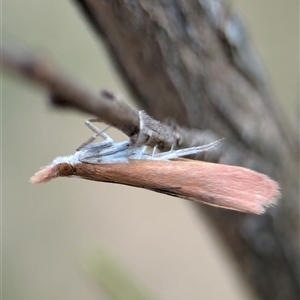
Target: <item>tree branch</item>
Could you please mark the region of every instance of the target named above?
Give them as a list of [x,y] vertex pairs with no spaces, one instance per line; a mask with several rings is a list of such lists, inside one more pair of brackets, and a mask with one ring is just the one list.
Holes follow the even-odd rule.
[[104,40],[114,61],[136,98],[149,114],[161,121],[168,117],[174,118],[179,125],[201,129],[208,128],[219,136],[225,137],[232,147],[227,148],[221,161],[225,163],[245,166],[267,174],[279,181],[282,188],[283,198],[279,205],[261,217],[254,217],[205,207],[201,207],[212,221],[239,264],[242,272],[263,300],[300,299],[299,254],[299,141],[295,129],[291,127],[274,100],[261,64],[247,37],[242,23],[226,0],[152,1],[135,0],[125,1],[74,0],[99,37]]
[[[282,188],[283,199],[280,204],[261,217],[252,216],[206,207],[200,207],[212,221],[235,258],[245,276],[263,300],[299,299],[299,191],[299,142],[294,130],[276,105],[260,63],[248,40],[241,22],[225,0],[177,1],[145,1],[141,0],[125,1],[74,0],[100,37],[105,40],[114,61],[127,83],[147,112],[160,121],[170,117],[182,126],[162,125],[149,117],[145,139],[149,145],[158,144],[162,150],[169,149],[172,144],[184,147],[202,144],[199,140],[213,140],[217,137],[227,137],[221,163],[241,165],[267,174],[278,181]],[[31,56],[20,59],[3,52],[2,57],[4,64],[46,87],[53,96],[51,101],[56,105],[78,108],[98,117],[121,130],[134,141],[139,131],[139,120],[137,111],[121,104],[118,98],[107,92],[97,97],[66,78],[49,63]],[[204,128],[211,129],[213,133],[198,130]]]
[[[79,110],[93,115],[97,117],[102,121],[120,130],[130,138],[132,143],[136,143],[138,136],[141,144],[153,147],[156,146],[161,150],[168,150],[172,147],[177,148],[185,148],[209,143],[217,139],[217,136],[208,131],[203,131],[181,127],[176,124],[171,120],[169,125],[155,120],[144,112],[142,113],[143,121],[142,131],[140,134],[140,123],[138,110],[127,105],[121,98],[110,92],[106,91],[102,91],[99,95],[95,95],[87,89],[67,76],[62,74],[53,62],[34,54],[18,55],[11,51],[1,49],[1,61],[5,67],[28,79],[45,87],[50,93],[50,101],[53,106],[59,108],[70,108]],[[197,157],[210,161],[217,161],[222,153],[220,148]]]

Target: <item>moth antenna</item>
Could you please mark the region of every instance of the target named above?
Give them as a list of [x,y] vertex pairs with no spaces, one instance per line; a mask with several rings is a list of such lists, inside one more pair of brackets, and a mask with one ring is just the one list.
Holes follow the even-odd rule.
[[220,139],[211,143],[200,146],[192,147],[183,149],[173,150],[171,147],[171,150],[166,152],[159,153],[153,158],[158,159],[165,159],[169,160],[190,155],[194,155],[199,153],[201,152],[208,151],[212,149],[217,147],[223,142],[224,138]]

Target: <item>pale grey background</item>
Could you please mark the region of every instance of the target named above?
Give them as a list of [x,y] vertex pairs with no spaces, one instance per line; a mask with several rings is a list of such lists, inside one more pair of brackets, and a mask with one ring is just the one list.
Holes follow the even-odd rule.
[[[47,93],[39,89],[4,73],[2,87],[2,203],[3,299],[41,300],[54,299],[110,299],[84,270],[83,266],[86,257],[97,248],[102,246],[111,250],[116,259],[121,261],[155,294],[161,299],[231,299],[254,299],[236,273],[236,267],[215,237],[210,223],[200,219],[199,215],[187,201],[128,187],[69,179],[59,179],[45,185],[34,186],[29,183],[29,178],[42,166],[52,161],[58,155],[72,154],[77,146],[91,134],[83,124],[84,120],[90,116],[72,112],[54,111],[46,105]],[[26,1],[4,0],[2,4],[2,32],[4,38],[18,46],[37,50],[57,62],[63,70],[96,92],[102,88],[128,95],[118,76],[112,67],[104,50],[72,2],[68,1],[30,0]],[[298,107],[298,0],[282,1],[237,1],[233,1],[244,17],[255,43],[265,62],[275,90],[287,114],[294,120]],[[113,137],[124,138],[112,130]]]

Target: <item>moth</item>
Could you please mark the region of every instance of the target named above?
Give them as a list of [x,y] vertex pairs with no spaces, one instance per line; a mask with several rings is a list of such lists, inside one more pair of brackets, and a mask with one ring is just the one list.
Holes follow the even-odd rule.
[[[136,146],[127,141],[115,143],[108,135],[87,121],[86,124],[97,133],[72,155],[55,158],[52,163],[39,171],[31,179],[31,183],[44,183],[58,177],[73,177],[96,181],[114,183],[137,187],[218,207],[247,213],[260,214],[264,213],[266,208],[275,204],[280,195],[280,190],[277,182],[265,175],[243,167],[211,163],[187,159],[183,157],[207,151],[219,146],[222,140],[218,140],[209,144],[202,146],[151,154],[146,153],[146,146]],[[104,141],[93,144],[89,143],[99,135],[103,137]]]

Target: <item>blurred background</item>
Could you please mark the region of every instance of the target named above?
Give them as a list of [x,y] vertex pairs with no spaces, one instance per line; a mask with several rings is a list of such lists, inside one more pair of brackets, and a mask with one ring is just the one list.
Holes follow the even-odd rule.
[[[111,263],[122,266],[122,270],[152,299],[256,299],[248,287],[241,279],[234,262],[217,239],[211,225],[205,218],[201,220],[188,201],[133,188],[102,183],[97,183],[76,179],[59,179],[44,185],[31,186],[29,179],[40,167],[48,164],[57,156],[70,154],[92,134],[83,124],[90,116],[71,111],[56,111],[47,105],[47,93],[40,88],[4,72],[2,79],[2,251],[3,299],[41,300],[52,299],[118,299],[109,296],[110,281],[103,276],[112,270]],[[108,55],[72,1],[30,0],[26,1],[4,0],[2,4],[2,29],[3,41],[21,50],[34,50],[52,59],[68,74],[95,92],[101,89],[107,89],[123,95],[130,101],[126,88],[122,84],[122,80],[111,65]],[[265,64],[278,100],[291,121],[296,122],[298,107],[298,74],[299,16],[298,1],[242,1],[235,0],[232,4],[245,22],[253,41]],[[104,262],[109,263],[106,272],[98,273],[91,267]],[[126,138],[112,128],[109,132],[117,141]]]

